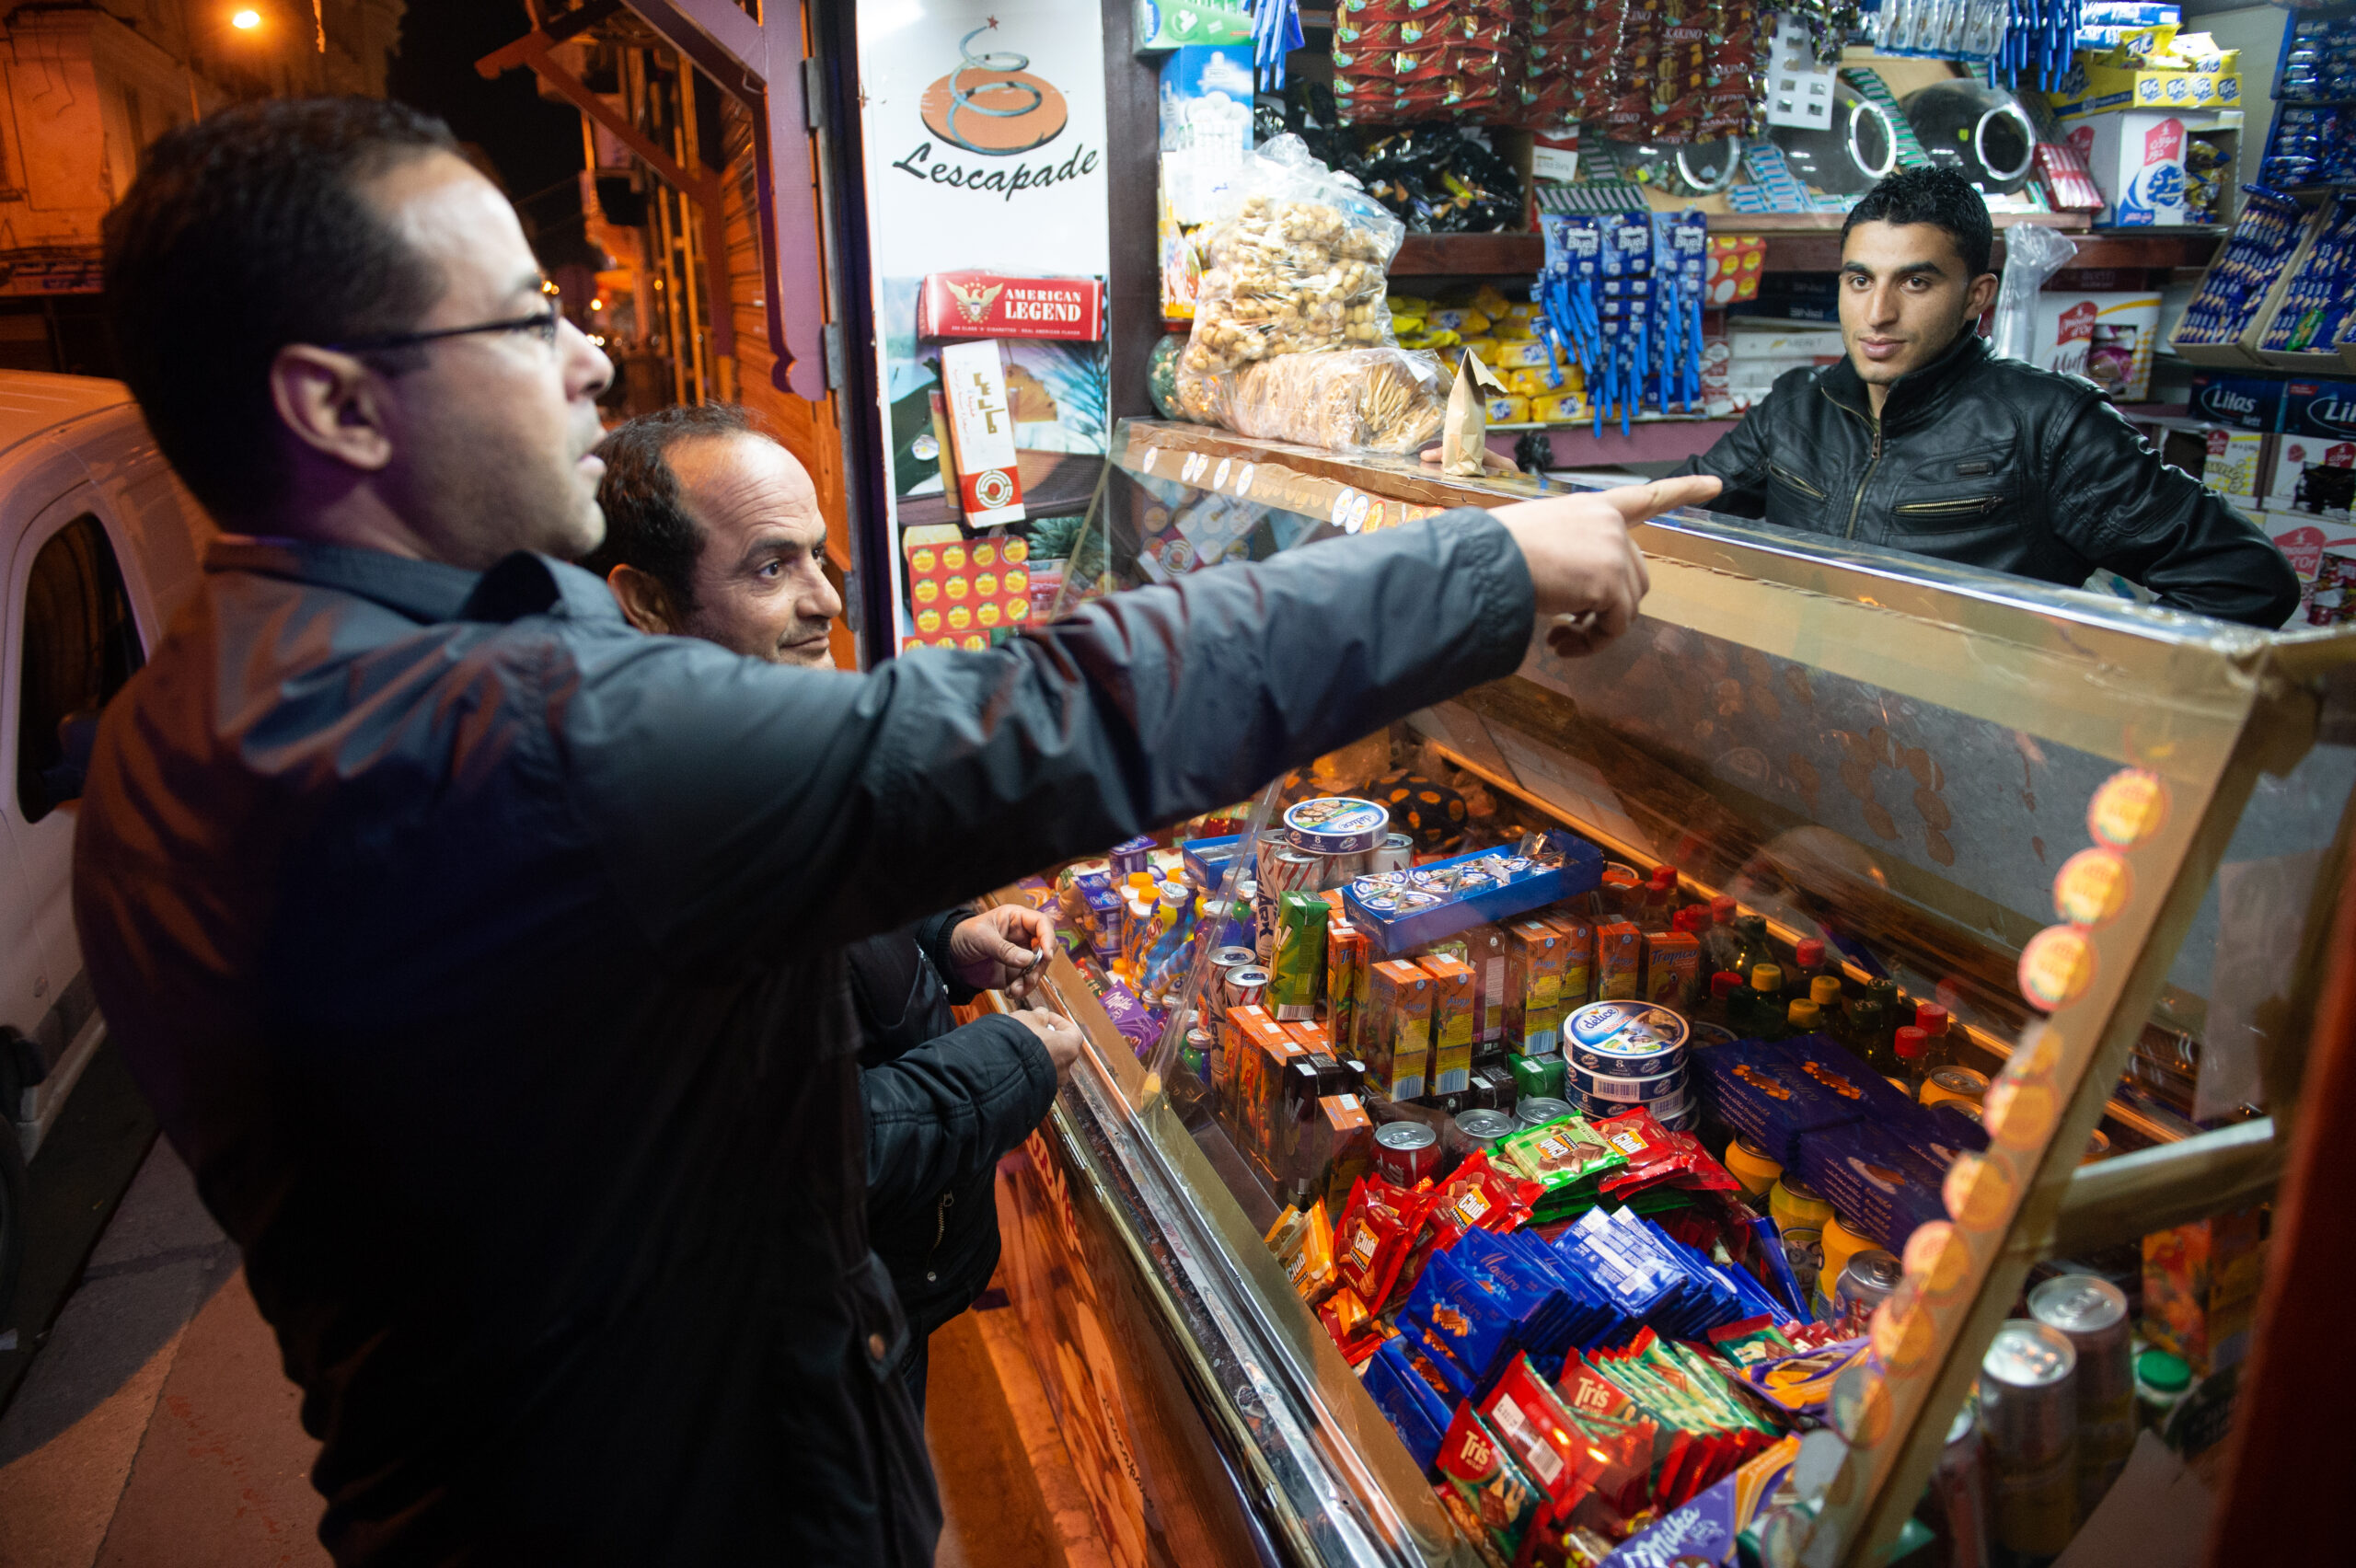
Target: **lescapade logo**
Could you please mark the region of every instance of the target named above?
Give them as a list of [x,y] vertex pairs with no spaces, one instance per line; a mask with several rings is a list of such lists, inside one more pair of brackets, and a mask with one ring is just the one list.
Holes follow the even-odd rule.
[[[927,87],[918,103],[924,126],[953,148],[991,158],[1009,158],[1037,150],[1054,141],[1068,124],[1068,108],[1059,88],[1029,70],[1029,56],[1011,52],[973,52],[974,40],[999,26],[995,17],[960,40],[960,65]],[[1049,159],[1032,165],[993,167],[936,158],[933,141],[926,140],[891,166],[918,179],[958,189],[996,193],[1004,200],[1089,176],[1099,167],[1100,154],[1078,144],[1059,164]]]

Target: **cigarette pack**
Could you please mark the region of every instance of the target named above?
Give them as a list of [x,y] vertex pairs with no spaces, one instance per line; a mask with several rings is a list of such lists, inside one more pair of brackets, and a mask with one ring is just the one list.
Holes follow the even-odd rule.
[[1645,937],[1645,997],[1653,1002],[1688,1016],[1693,1011],[1701,985],[1699,940],[1689,932],[1679,931]]
[[1289,1065],[1307,1052],[1283,1025],[1271,1020],[1264,1027],[1256,1029],[1253,1050],[1247,1053],[1247,1067],[1252,1080],[1247,1086],[1245,1140],[1247,1147],[1273,1169],[1285,1149],[1284,1104]]
[[1622,921],[1598,926],[1595,929],[1596,954],[1595,963],[1596,996],[1599,1000],[1635,998],[1640,993],[1643,952],[1642,932],[1633,922]]
[[1473,972],[1468,964],[1450,957],[1426,956],[1419,964],[1432,978],[1430,1094],[1461,1093],[1469,1088],[1472,1055]]
[[1389,960],[1369,969],[1369,1004],[1361,1032],[1369,1087],[1396,1102],[1420,1098],[1426,1091],[1434,983],[1430,974],[1415,963]]
[[1507,926],[1506,989],[1503,1009],[1503,1039],[1509,1051],[1525,1055],[1542,1055],[1559,1049],[1561,1022],[1565,1015],[1564,978],[1570,940],[1554,926],[1540,921],[1525,921]]
[[1022,521],[1027,516],[1022,500],[1011,409],[999,342],[995,338],[943,344],[940,352],[941,373],[954,451],[962,512],[976,528]]
[[1305,1124],[1295,1163],[1299,1181],[1324,1203],[1330,1216],[1336,1216],[1353,1183],[1370,1170],[1373,1133],[1371,1120],[1357,1093],[1322,1096]]

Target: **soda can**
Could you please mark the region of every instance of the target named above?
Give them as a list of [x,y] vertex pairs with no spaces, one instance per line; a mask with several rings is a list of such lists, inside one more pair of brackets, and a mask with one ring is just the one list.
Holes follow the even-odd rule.
[[1392,832],[1384,835],[1380,842],[1368,852],[1368,870],[1369,873],[1388,871],[1404,872],[1414,867],[1414,839],[1405,834]]
[[1463,1158],[1474,1153],[1493,1151],[1500,1139],[1515,1131],[1517,1124],[1512,1117],[1492,1109],[1472,1108],[1461,1111],[1451,1120],[1450,1139]]
[[1934,1521],[1948,1547],[1946,1568],[1990,1568],[1987,1482],[1982,1458],[1980,1415],[1973,1401],[1968,1400],[1951,1423],[1927,1489]]
[[2068,1336],[2050,1325],[2027,1320],[2009,1320],[1999,1329],[1984,1356],[1980,1382],[1989,1492],[1992,1502],[1993,1539],[1999,1562],[2050,1559],[2066,1549],[2077,1522],[2075,1351]]
[[1540,1125],[1574,1114],[1574,1108],[1563,1099],[1542,1096],[1526,1096],[1518,1102],[1514,1114],[1518,1124],[1524,1127]]
[[1978,1107],[1982,1101],[1989,1086],[1988,1078],[1973,1069],[1960,1066],[1946,1066],[1934,1071],[1925,1081],[1920,1096],[1921,1102],[1927,1106],[1944,1103],[1965,1103]]
[[2125,1294],[2108,1280],[2085,1273],[2049,1278],[2029,1291],[2027,1304],[2031,1318],[2067,1335],[2076,1355],[2076,1424],[2078,1435],[2078,1503],[2081,1518],[2090,1514],[2122,1470],[2135,1440],[2135,1392],[2130,1318]]
[[1898,1259],[1883,1249],[1869,1248],[1854,1255],[1839,1275],[1832,1298],[1835,1318],[1848,1326],[1849,1333],[1864,1334],[1874,1308],[1889,1296],[1902,1278],[1902,1266]]
[[1261,1005],[1271,979],[1269,972],[1265,968],[1253,963],[1234,966],[1224,971],[1221,980],[1221,1000],[1224,1008]]
[[1402,1121],[1386,1124],[1375,1130],[1373,1166],[1377,1174],[1395,1186],[1410,1189],[1419,1182],[1438,1177],[1440,1154],[1438,1139],[1432,1128],[1419,1122]]

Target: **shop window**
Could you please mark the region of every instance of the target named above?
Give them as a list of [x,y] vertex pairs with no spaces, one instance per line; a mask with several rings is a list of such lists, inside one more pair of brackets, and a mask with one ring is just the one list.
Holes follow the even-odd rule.
[[18,711],[17,784],[20,810],[27,822],[39,822],[62,801],[78,797],[98,712],[144,660],[116,557],[97,517],[84,513],[43,544],[34,560],[25,594]]

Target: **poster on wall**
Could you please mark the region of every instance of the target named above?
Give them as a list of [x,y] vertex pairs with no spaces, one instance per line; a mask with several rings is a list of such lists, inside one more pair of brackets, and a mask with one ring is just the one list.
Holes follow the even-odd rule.
[[[960,486],[943,356],[971,360],[981,344],[995,358],[1013,455],[1001,490],[1021,495],[1021,529],[1085,510],[1109,443],[1109,395],[1102,290],[1109,251],[1102,19],[1094,4],[905,0],[860,8],[860,60],[872,273],[885,424],[884,437],[900,646],[945,640],[915,635],[899,548],[913,528],[936,540],[943,525],[988,526],[968,511],[973,485]],[[985,646],[988,639],[976,627],[946,645]]]

